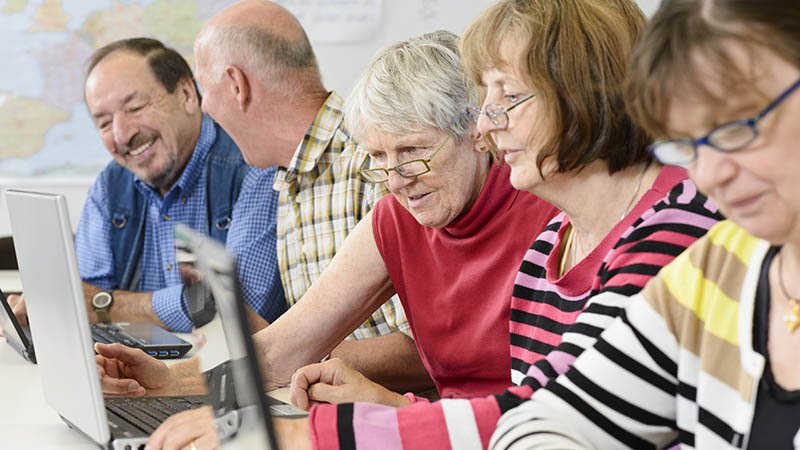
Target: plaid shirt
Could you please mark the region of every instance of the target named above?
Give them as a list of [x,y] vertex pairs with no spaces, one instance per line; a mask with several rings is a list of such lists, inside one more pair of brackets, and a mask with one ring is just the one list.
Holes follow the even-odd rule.
[[[278,171],[274,185],[275,190],[279,191],[277,235],[277,247],[280,272],[287,303],[292,306],[320,276],[344,241],[347,235],[373,206],[375,201],[387,192],[381,186],[363,182],[356,172],[368,155],[344,132],[343,100],[337,93],[331,93],[324,103],[294,155],[289,167]],[[410,336],[410,328],[398,298],[393,296],[348,338],[359,339],[388,334],[399,330]]]

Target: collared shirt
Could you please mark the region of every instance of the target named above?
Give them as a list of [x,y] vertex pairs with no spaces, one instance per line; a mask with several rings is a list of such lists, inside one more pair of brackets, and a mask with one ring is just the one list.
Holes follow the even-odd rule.
[[[134,185],[147,199],[146,221],[138,291],[153,292],[152,306],[155,313],[168,328],[175,331],[190,331],[192,324],[186,302],[181,274],[176,255],[173,228],[175,223],[182,223],[202,233],[208,233],[205,159],[216,138],[216,131],[212,120],[204,115],[199,137],[191,159],[177,181],[163,197],[157,190],[137,178]],[[254,251],[259,245],[263,254],[274,254],[276,196],[270,185],[274,172],[265,171],[248,172],[238,198],[247,200],[234,206],[228,240],[237,246],[233,249],[239,263],[244,285],[258,286],[246,291],[246,300],[257,312],[271,322],[286,308],[281,289],[277,287],[277,265],[274,259]],[[118,288],[115,281],[111,243],[111,222],[106,187],[99,178],[90,189],[76,234],[76,251],[81,277],[86,282],[104,289]],[[249,249],[246,253],[236,254],[242,249]],[[258,207],[242,207],[256,203]],[[259,228],[248,230],[247,225]]]
[[[320,276],[349,233],[385,192],[382,186],[363,182],[356,172],[368,156],[346,133],[342,111],[343,100],[337,93],[331,93],[321,108],[295,153],[289,167],[278,171],[274,185],[275,190],[279,191],[277,246],[281,278],[287,302],[292,306]],[[398,297],[394,296],[370,317],[350,338],[360,339],[388,334],[397,330],[412,335]]]

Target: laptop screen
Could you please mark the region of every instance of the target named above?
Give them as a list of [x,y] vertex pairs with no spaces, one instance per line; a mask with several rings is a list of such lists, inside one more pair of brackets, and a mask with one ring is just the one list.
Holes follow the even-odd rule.
[[264,385],[258,362],[258,355],[254,347],[239,279],[237,275],[234,259],[220,243],[197,233],[187,227],[178,224],[175,229],[176,242],[196,255],[196,268],[199,272],[202,280],[210,289],[213,294],[221,320],[230,356],[237,402],[240,407],[252,410],[254,414],[243,414],[242,421],[237,437],[250,443],[261,443],[260,448],[267,442],[270,448],[277,448],[274,435],[268,401],[264,393]]
[[71,228],[65,198],[61,195],[11,190],[5,190],[10,222],[15,244],[33,340],[46,401],[65,420],[97,442],[109,442],[110,434],[93,349],[82,286],[78,271]]

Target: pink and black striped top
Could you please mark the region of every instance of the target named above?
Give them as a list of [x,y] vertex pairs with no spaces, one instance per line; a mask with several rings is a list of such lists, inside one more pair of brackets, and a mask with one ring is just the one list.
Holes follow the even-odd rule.
[[[407,407],[397,408],[363,403],[316,406],[309,415],[313,448],[337,449],[366,448],[396,449],[459,448],[485,448],[501,414],[530,397],[535,390],[568,369],[583,348],[581,334],[589,344],[604,330],[592,325],[591,315],[619,315],[620,308],[591,304],[585,307],[591,297],[605,291],[631,295],[638,292],[653,275],[721,219],[716,206],[698,191],[682,169],[665,166],[650,189],[589,255],[562,276],[558,277],[560,241],[570,221],[563,213],[555,217],[527,251],[515,281],[510,313],[510,342],[512,382],[516,385],[500,395],[470,399],[448,399],[433,403],[419,401]],[[567,343],[561,343],[564,333],[575,333]],[[580,323],[575,323],[579,313],[582,318]]]

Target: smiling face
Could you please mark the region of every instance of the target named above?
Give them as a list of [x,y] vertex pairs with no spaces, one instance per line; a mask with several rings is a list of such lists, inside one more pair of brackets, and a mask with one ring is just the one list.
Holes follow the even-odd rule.
[[190,158],[199,135],[201,117],[197,97],[191,80],[185,79],[178,82],[175,92],[170,94],[154,76],[146,59],[138,54],[126,51],[117,51],[109,55],[96,65],[86,80],[85,97],[88,108],[94,120],[104,145],[115,161],[164,194],[177,179]]
[[437,130],[429,130],[424,132],[414,133],[401,136],[378,132],[369,133],[360,143],[369,151],[373,168],[389,168],[413,159],[427,159],[440,144],[445,143],[429,164],[431,171],[417,177],[403,178],[394,171],[390,171],[386,186],[403,207],[407,209],[421,225],[433,228],[443,228],[472,207],[484,184],[490,163],[488,154],[477,150],[476,142],[470,138],[466,138],[459,142],[445,133]]
[[[758,123],[759,136],[748,146],[735,152],[723,153],[702,145],[698,150],[698,159],[688,167],[690,175],[700,190],[715,200],[724,215],[758,237],[780,244],[792,240],[800,243],[800,179],[797,175],[800,170],[800,153],[796,150],[800,137],[800,128],[795,124],[800,116],[800,94],[794,93]],[[671,99],[667,113],[667,127],[671,137],[688,137],[697,138],[705,135],[716,126],[734,120],[753,117],[800,77],[800,70],[768,50],[762,49],[752,53],[740,44],[730,44],[727,49],[741,74],[754,73],[749,86],[742,86],[734,92],[726,92],[713,82],[717,78],[712,69],[699,66],[699,73],[707,72],[706,89],[725,101],[723,105],[698,105],[696,98],[689,94]],[[702,56],[698,54],[694,61],[702,61]]]

